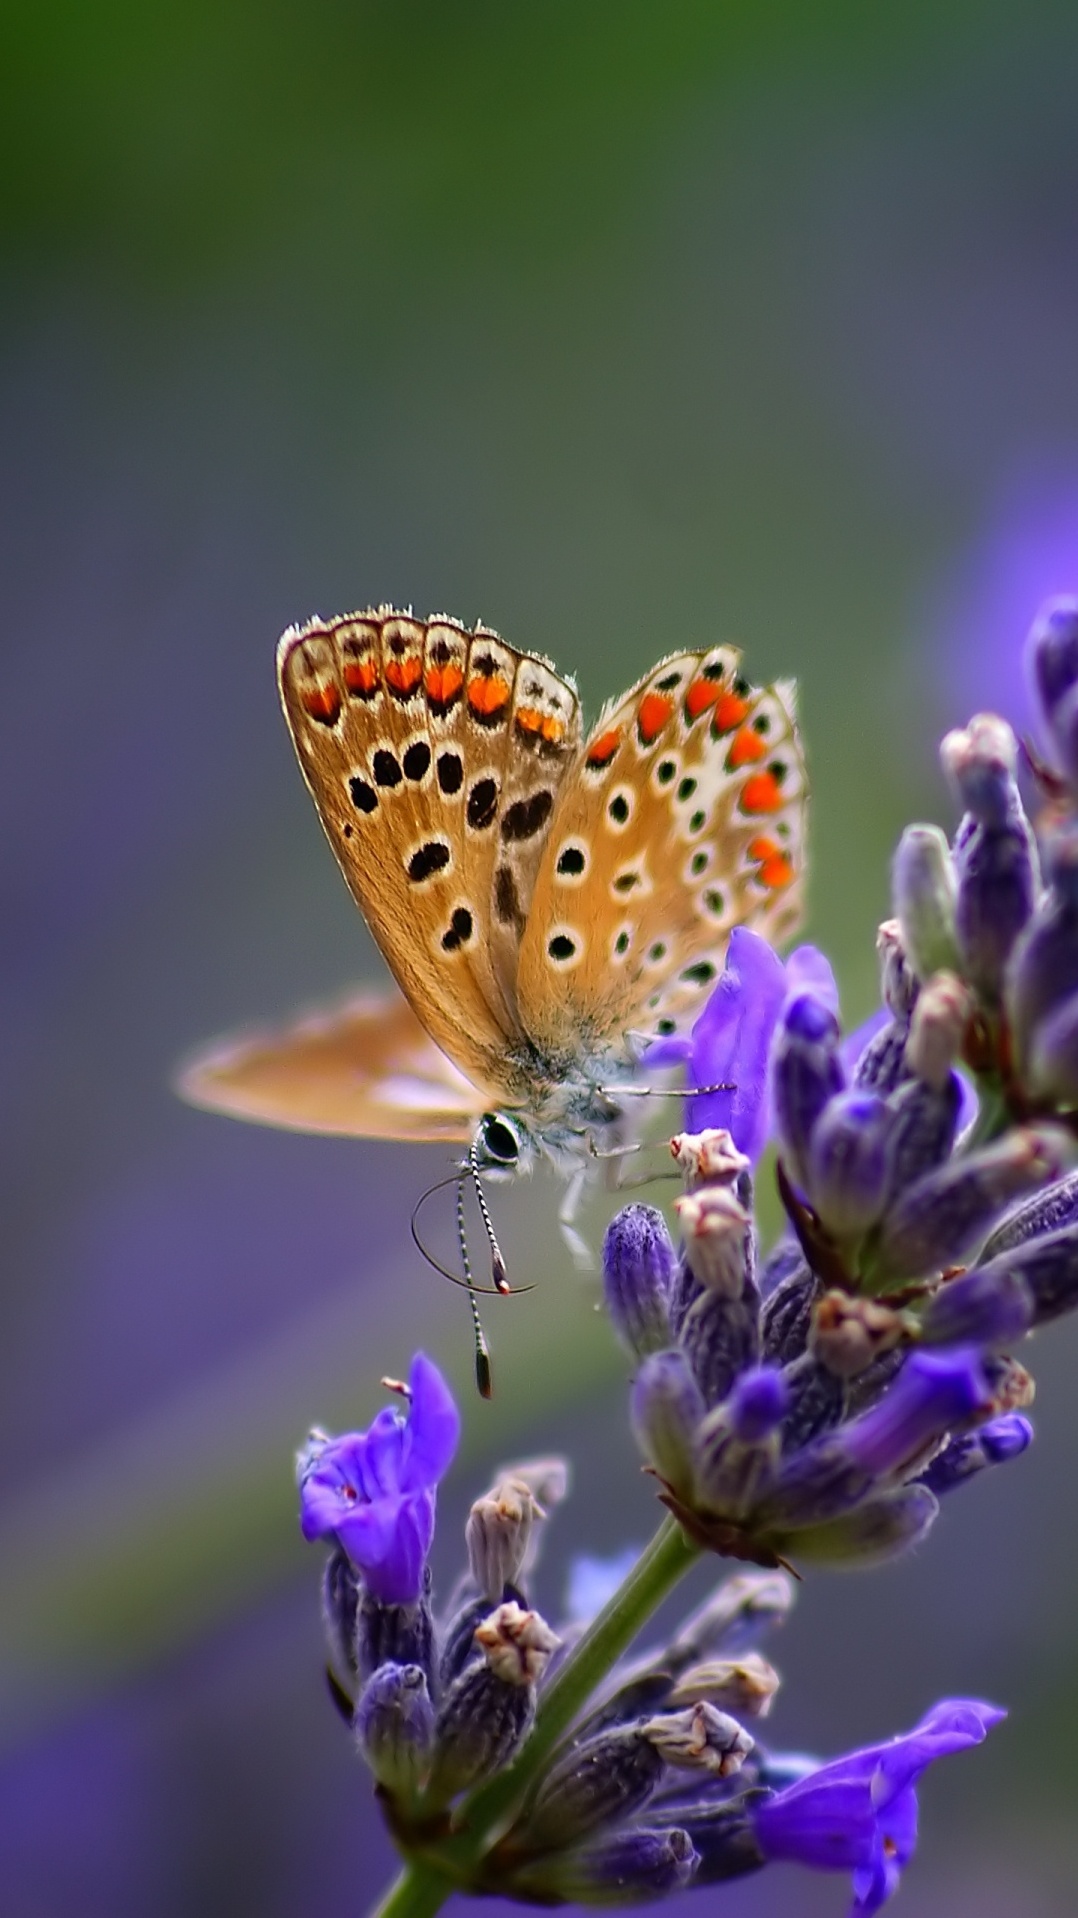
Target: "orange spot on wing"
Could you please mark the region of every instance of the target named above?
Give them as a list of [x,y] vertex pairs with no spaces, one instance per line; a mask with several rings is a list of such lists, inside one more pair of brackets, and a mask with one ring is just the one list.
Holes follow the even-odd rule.
[[774,840],[761,836],[751,841],[748,848],[749,857],[758,863],[757,879],[768,889],[778,890],[791,883],[795,876],[795,869],[791,861]]
[[300,702],[309,716],[320,723],[328,725],[335,724],[340,715],[342,703],[340,692],[335,682],[310,685],[301,689],[299,694]]
[[750,710],[748,702],[733,692],[723,692],[717,700],[713,728],[717,735],[732,731],[743,723]]
[[392,658],[386,661],[384,669],[385,682],[396,695],[402,698],[408,698],[414,693],[420,682],[422,675],[422,659],[417,653],[400,658]]
[[564,724],[557,716],[537,709],[521,707],[515,715],[516,724],[523,733],[539,737],[548,744],[557,744],[564,735]]
[[345,658],[343,665],[343,677],[347,691],[354,696],[369,697],[377,690],[379,682],[379,669],[377,660],[371,655],[364,658]]
[[456,662],[441,666],[432,666],[427,669],[425,680],[425,690],[428,698],[435,707],[445,710],[459,694],[464,682],[464,672]]
[[586,756],[586,765],[592,769],[602,769],[610,764],[618,749],[621,739],[621,732],[615,728],[607,731],[594,742]]
[[783,853],[777,853],[760,864],[758,875],[759,882],[769,889],[779,890],[791,884],[795,877],[795,870],[790,860]]
[[734,771],[746,764],[757,762],[766,757],[768,749],[767,744],[751,726],[745,725],[738,730],[732,742],[727,755],[726,765],[727,771]]
[[475,713],[483,717],[491,717],[499,713],[508,703],[510,696],[510,688],[506,680],[497,674],[474,677],[468,684],[467,694],[468,704]]
[[780,810],[783,804],[783,798],[777,781],[771,772],[761,772],[753,775],[746,781],[739,800],[741,812],[748,814],[765,814]]
[[637,728],[642,744],[649,745],[656,740],[667,723],[673,710],[673,701],[666,695],[655,692],[647,692],[641,702],[637,716]]
[[689,685],[685,697],[685,708],[687,719],[691,723],[718,701],[722,695],[722,689],[716,681],[705,678],[698,678]]

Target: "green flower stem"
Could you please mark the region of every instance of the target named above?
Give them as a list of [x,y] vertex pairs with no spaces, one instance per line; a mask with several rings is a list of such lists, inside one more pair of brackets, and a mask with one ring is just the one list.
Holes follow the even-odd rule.
[[450,1874],[466,1877],[470,1868],[478,1863],[544,1767],[547,1760],[602,1681],[644,1625],[700,1554],[673,1517],[666,1517],[625,1580],[578,1641],[540,1700],[535,1727],[514,1766],[479,1789],[460,1809],[458,1833],[430,1854],[432,1862],[442,1857]]
[[439,1909],[455,1886],[441,1874],[424,1861],[415,1860],[408,1863],[371,1914],[371,1918],[431,1918]]

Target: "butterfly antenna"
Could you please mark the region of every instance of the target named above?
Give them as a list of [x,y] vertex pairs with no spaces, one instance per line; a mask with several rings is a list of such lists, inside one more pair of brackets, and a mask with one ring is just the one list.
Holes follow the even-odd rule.
[[466,1168],[431,1186],[421,1195],[411,1214],[410,1229],[413,1241],[426,1263],[451,1283],[472,1292],[498,1296],[501,1289],[495,1286],[486,1287],[477,1285],[472,1277],[464,1278],[451,1271],[438,1260],[424,1243],[419,1234],[419,1216],[423,1206],[429,1198],[450,1186],[461,1187],[469,1172]]
[[467,1244],[464,1207],[464,1191],[465,1175],[460,1175],[456,1182],[456,1216],[458,1239],[463,1271],[468,1289],[468,1300],[472,1318],[474,1341],[475,1375],[477,1388],[481,1397],[488,1400],[492,1397],[493,1385],[490,1349],[480,1319]]
[[509,1284],[505,1262],[493,1226],[479,1174],[477,1150],[474,1139],[469,1149],[468,1162],[478,1205],[490,1248],[492,1276],[495,1288],[499,1293],[508,1294],[512,1289]]

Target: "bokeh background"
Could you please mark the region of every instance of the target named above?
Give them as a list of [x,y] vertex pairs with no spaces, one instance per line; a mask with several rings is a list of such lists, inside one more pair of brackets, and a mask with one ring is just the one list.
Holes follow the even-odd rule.
[[[4,1268],[0,1336],[0,1902],[8,1918],[361,1915],[391,1868],[363,1775],[321,1690],[316,1555],[297,1538],[289,1453],[310,1422],[363,1423],[420,1337],[467,1393],[470,1359],[463,1305],[413,1254],[406,1217],[444,1154],[277,1136],[184,1110],[168,1091],[174,1061],[205,1036],[331,993],[380,964],[323,843],[274,703],[273,641],[291,619],[384,599],[485,620],[578,672],[590,710],[672,647],[735,638],[756,676],[797,672],[815,783],[812,933],[833,954],[851,1019],[870,1008],[890,846],[908,816],[951,817],[933,750],[941,727],[990,701],[1023,718],[1018,646],[1041,595],[1078,585],[1078,14],[1070,4],[835,4],[540,0],[540,4],[76,0],[0,14],[0,513]],[[870,1577],[810,1577],[777,1654],[786,1678],[774,1735],[824,1753],[907,1726],[941,1692],[980,1692],[1013,1707],[988,1749],[932,1776],[906,1909],[934,1918],[1071,1915],[1078,1885],[1077,1327],[1060,1325],[1037,1356],[1039,1446],[1016,1466],[967,1490],[914,1560]],[[466,1445],[443,1498],[437,1564],[450,1577],[465,1507],[500,1456],[565,1447],[578,1462],[575,1496],[553,1526],[539,1597],[553,1611],[574,1551],[615,1551],[648,1535],[654,1512],[626,1435],[624,1366],[557,1237],[551,1181],[497,1197],[514,1271],[538,1290],[490,1315],[502,1390],[491,1408],[466,1395]],[[777,1870],[724,1896],[731,1918],[842,1913],[844,1884]]]

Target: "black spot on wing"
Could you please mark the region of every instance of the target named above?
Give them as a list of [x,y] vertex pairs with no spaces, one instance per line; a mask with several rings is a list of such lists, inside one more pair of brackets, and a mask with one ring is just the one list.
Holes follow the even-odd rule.
[[553,807],[553,793],[548,789],[541,789],[526,798],[515,801],[507,809],[502,819],[501,830],[503,839],[509,842],[520,842],[532,838],[545,826]]
[[450,863],[450,848],[445,842],[431,840],[419,847],[411,856],[407,864],[408,878],[414,883],[421,883],[447,867]]
[[372,766],[375,782],[378,786],[385,788],[394,788],[400,784],[403,776],[400,765],[394,753],[388,749],[380,748],[374,753]]
[[494,880],[494,905],[495,915],[501,924],[514,926],[519,930],[523,930],[524,916],[521,910],[514,874],[509,866],[499,866],[496,870]]
[[367,815],[374,812],[378,804],[377,795],[373,787],[365,780],[357,776],[352,776],[348,782],[349,793],[356,810]]
[[491,777],[485,777],[475,782],[469,792],[466,809],[467,824],[475,830],[483,830],[491,824],[497,812],[498,796],[498,788],[496,780]]

